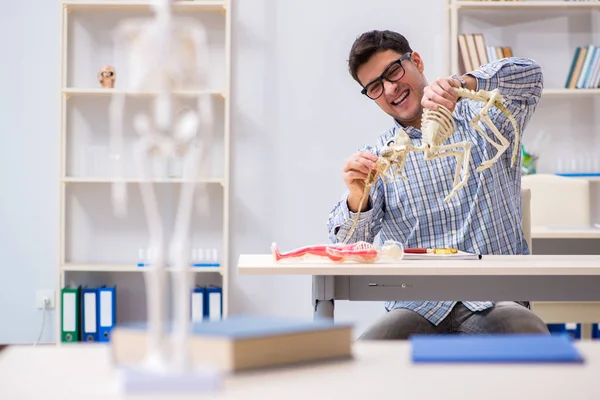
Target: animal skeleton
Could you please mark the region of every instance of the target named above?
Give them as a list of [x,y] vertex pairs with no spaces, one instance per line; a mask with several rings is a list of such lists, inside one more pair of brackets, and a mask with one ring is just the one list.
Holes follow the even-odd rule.
[[[364,191],[351,227],[348,231],[346,238],[352,235],[357,223],[364,203],[368,197],[372,187],[380,175],[385,183],[399,180],[394,176],[393,167],[401,180],[408,180],[402,173],[408,152],[423,152],[426,161],[444,157],[455,156],[457,161],[452,190],[445,198],[445,203],[453,198],[466,183],[470,177],[469,168],[471,143],[466,141],[443,145],[456,130],[455,121],[450,110],[439,104],[437,111],[426,108],[423,111],[421,126],[422,136],[422,145],[415,147],[406,133],[402,130],[398,129],[398,135],[383,148],[377,161],[375,169],[370,172],[365,181]],[[474,91],[463,88],[457,88],[458,98],[465,98],[486,103],[479,112],[470,122],[470,126],[498,150],[492,159],[483,161],[476,171],[480,172],[491,167],[508,148],[510,143],[501,133],[493,123],[489,115],[490,108],[494,106],[507,116],[515,131],[514,148],[511,161],[513,167],[518,153],[519,135],[519,128],[515,119],[508,109],[503,105],[503,97],[497,88],[491,91],[482,90]],[[487,135],[479,124],[480,121],[487,125],[492,131],[500,143],[495,142]]]
[[[209,94],[197,95],[196,100],[196,111],[189,109],[178,118],[173,106],[172,92],[191,85],[200,88],[206,85],[209,59],[205,30],[202,25],[192,20],[171,16],[171,0],[154,0],[155,20],[127,20],[114,31],[115,51],[128,56],[130,90],[135,93],[159,91],[153,99],[151,115],[139,114],[134,117],[134,127],[140,136],[134,145],[135,161],[141,177],[140,189],[149,229],[149,250],[151,266],[145,267],[149,337],[145,368],[160,375],[169,372],[184,373],[190,365],[187,343],[189,332],[191,283],[189,233],[198,175],[204,170],[210,153],[213,116]],[[150,172],[150,163],[154,156],[166,158],[184,157],[183,181],[173,236],[168,244],[168,254],[165,254],[165,234]],[[123,138],[122,125],[125,96],[124,91],[117,91],[112,98],[110,108],[111,132],[111,148],[119,181],[113,185],[113,202],[118,216],[126,213],[127,193],[123,175]],[[169,361],[163,350],[165,338],[165,284],[167,259],[173,263],[173,302],[175,318],[173,326],[173,358]]]

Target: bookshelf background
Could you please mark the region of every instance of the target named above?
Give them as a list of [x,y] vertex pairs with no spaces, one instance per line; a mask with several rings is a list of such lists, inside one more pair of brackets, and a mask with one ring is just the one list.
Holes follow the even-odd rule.
[[[538,107],[523,135],[522,142],[528,151],[539,155],[536,172],[574,176],[592,181],[592,226],[600,221],[600,50],[595,50],[600,44],[600,1],[534,0],[504,1],[470,1],[448,0],[448,74],[465,73],[461,50],[461,41],[469,54],[477,54],[477,66],[494,56],[490,52],[492,47],[507,48],[509,54],[518,57],[532,58],[540,64],[544,72],[544,90]],[[598,56],[593,55],[587,63],[582,58],[579,69],[575,57],[578,49],[594,50]],[[551,239],[583,239],[564,232],[554,232]],[[585,238],[596,242],[590,251],[597,251],[600,229]],[[586,71],[591,71],[591,83],[586,82]],[[483,49],[483,54],[479,55],[477,48]],[[548,239],[543,234],[538,239]]]
[[[62,306],[61,290],[66,287],[86,286],[96,288],[101,286],[116,287],[116,323],[146,320],[146,295],[144,275],[149,235],[139,185],[141,181],[133,162],[133,145],[138,136],[133,127],[133,118],[136,113],[150,111],[154,92],[128,93],[127,58],[122,54],[114,54],[112,34],[119,23],[130,18],[148,18],[153,16],[151,2],[140,0],[128,1],[61,0],[62,56],[61,62],[60,175],[58,181],[60,189],[58,284],[56,295],[56,338],[60,345]],[[215,146],[209,175],[200,177],[197,183],[204,183],[208,194],[209,212],[199,213],[197,207],[192,217],[190,237],[194,267],[192,271],[194,284],[203,287],[215,286],[222,290],[222,317],[228,314],[229,194],[229,143],[231,20],[230,0],[188,0],[175,2],[174,15],[195,19],[205,27],[210,54],[209,79],[207,88],[190,87],[175,93],[174,100],[177,109],[193,108],[196,95],[203,94],[210,96],[213,106],[215,122],[214,130]],[[111,200],[111,184],[116,181],[109,156],[109,107],[111,95],[118,92],[127,94],[124,115],[125,178],[128,192],[127,214],[123,219],[116,216]],[[182,186],[181,165],[175,162],[156,162],[151,179],[156,192],[167,239],[171,239]],[[105,65],[113,65],[117,73],[114,88],[102,88],[97,80],[98,70]]]

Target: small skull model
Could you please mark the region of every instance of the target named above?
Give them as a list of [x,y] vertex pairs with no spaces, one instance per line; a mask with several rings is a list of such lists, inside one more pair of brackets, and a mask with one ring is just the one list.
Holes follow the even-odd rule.
[[114,88],[115,78],[115,71],[113,66],[107,65],[108,66],[104,66],[99,72],[98,75],[98,79],[103,89],[104,88]]

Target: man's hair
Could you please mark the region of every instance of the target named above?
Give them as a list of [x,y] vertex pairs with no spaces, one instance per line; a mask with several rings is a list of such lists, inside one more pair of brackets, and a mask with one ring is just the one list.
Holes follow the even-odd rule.
[[391,50],[395,51],[402,55],[407,52],[413,52],[407,39],[402,35],[396,32],[388,30],[372,30],[362,34],[356,39],[351,48],[348,63],[350,73],[355,80],[360,83],[357,74],[358,68],[365,63],[376,53],[380,51]]

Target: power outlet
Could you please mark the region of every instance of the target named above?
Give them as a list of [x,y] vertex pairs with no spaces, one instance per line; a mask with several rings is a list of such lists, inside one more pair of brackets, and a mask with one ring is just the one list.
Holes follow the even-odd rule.
[[48,305],[46,305],[46,309],[53,309],[55,306],[55,295],[53,290],[38,290],[36,294],[36,305],[37,309],[41,310],[44,309],[44,300],[46,297],[49,301]]

